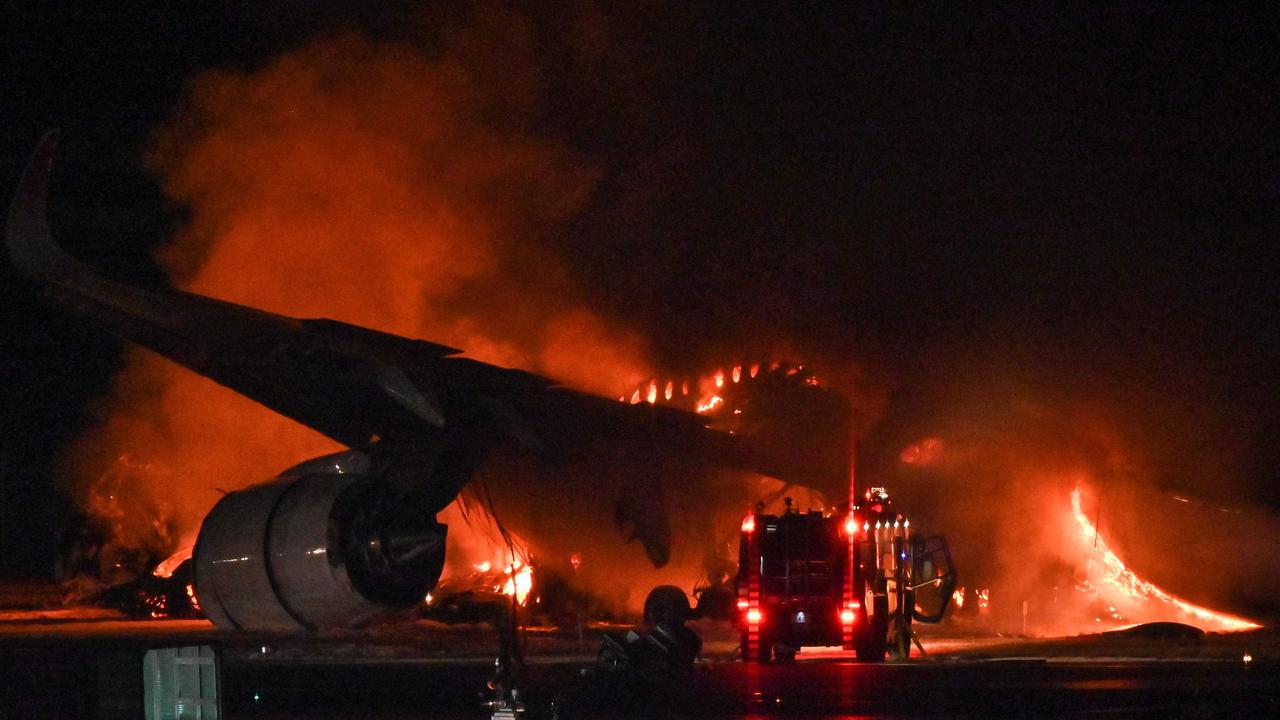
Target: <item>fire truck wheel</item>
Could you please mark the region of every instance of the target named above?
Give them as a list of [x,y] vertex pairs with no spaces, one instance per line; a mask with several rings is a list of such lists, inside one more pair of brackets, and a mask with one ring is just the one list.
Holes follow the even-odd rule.
[[688,599],[684,591],[677,587],[670,585],[661,585],[652,589],[646,599],[644,607],[644,623],[653,626],[660,624],[665,624],[676,626],[682,625],[690,615],[690,607]]
[[867,618],[866,630],[858,640],[855,649],[856,657],[859,662],[883,662],[885,658],[889,626],[888,605],[887,596],[881,595],[875,595],[872,607],[873,612]]

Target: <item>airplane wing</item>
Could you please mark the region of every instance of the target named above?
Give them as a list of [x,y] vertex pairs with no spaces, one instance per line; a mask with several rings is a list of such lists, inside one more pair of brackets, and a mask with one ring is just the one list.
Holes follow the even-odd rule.
[[540,454],[568,456],[585,446],[620,438],[821,489],[843,487],[847,480],[847,455],[809,452],[798,433],[781,441],[731,435],[708,428],[706,417],[649,403],[631,405],[567,389],[550,379],[461,357],[461,350],[326,319],[298,319],[176,290],[143,290],[106,278],[64,252],[52,238],[46,215],[46,196],[57,140],[52,132],[42,139],[27,167],[9,212],[6,241],[10,257],[21,271],[42,283],[51,298],[119,334],[354,449],[401,448],[454,441],[460,436],[504,437]]

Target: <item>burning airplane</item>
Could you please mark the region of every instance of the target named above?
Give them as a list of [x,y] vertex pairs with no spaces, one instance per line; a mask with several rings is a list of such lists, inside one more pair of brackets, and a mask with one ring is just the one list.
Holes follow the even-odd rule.
[[[47,224],[45,199],[56,142],[51,135],[40,144],[25,173],[8,218],[7,247],[16,267],[42,283],[52,300],[341,444],[348,449],[300,463],[270,481],[226,494],[205,517],[193,551],[193,598],[218,627],[271,631],[360,625],[390,609],[417,605],[436,584],[444,570],[447,527],[439,518],[456,500],[490,514],[515,566],[517,537],[535,537],[544,557],[563,557],[574,573],[616,575],[619,555],[641,553],[655,571],[715,564],[687,548],[715,546],[710,507],[731,502],[740,511],[758,492],[744,484],[743,477],[768,478],[841,496],[849,482],[849,411],[845,401],[793,367],[737,367],[710,378],[718,392],[690,394],[683,381],[679,387],[688,407],[677,406],[675,381],[655,382],[620,402],[569,389],[551,379],[462,357],[458,349],[331,320],[291,318],[191,293],[137,289],[101,276],[57,247]],[[755,381],[749,409],[730,390]],[[806,394],[804,418],[794,414],[796,391]],[[518,592],[519,573],[512,573],[511,592]],[[573,511],[569,521],[548,521]],[[588,498],[595,511],[579,511]]]

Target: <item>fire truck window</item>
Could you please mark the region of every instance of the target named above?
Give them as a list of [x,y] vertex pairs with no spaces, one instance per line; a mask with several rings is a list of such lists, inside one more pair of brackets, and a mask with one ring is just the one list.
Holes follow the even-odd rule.
[[764,591],[771,595],[829,595],[833,590],[831,553],[836,545],[831,542],[828,524],[787,518],[779,522],[773,532],[766,532],[761,541]]

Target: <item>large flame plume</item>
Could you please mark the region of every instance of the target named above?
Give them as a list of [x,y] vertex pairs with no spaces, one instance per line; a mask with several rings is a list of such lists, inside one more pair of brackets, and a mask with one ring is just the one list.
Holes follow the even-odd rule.
[[1200,606],[1178,597],[1139,577],[1112,550],[1082,508],[1081,489],[1077,487],[1070,492],[1071,511],[1081,549],[1089,558],[1087,569],[1089,584],[1099,595],[1120,609],[1131,620],[1145,622],[1160,620],[1174,620],[1193,624],[1205,630],[1231,632],[1256,629],[1262,626],[1247,620]]
[[[879,474],[924,526],[948,535],[968,591],[958,594],[953,621],[1036,635],[1056,635],[1098,631],[1140,622],[1176,621],[1219,632],[1249,630],[1259,625],[1231,611],[1263,612],[1276,584],[1257,571],[1268,564],[1280,537],[1274,513],[1239,503],[1230,490],[1204,482],[1196,465],[1168,463],[1151,449],[1160,447],[1143,424],[1152,410],[1093,394],[1000,379],[987,371],[977,383],[952,382],[947,393],[925,404],[912,432],[884,454]],[[1197,496],[1170,488],[1174,480],[1214,489]]]
[[[158,131],[148,159],[170,197],[188,210],[187,223],[159,257],[180,288],[295,317],[327,317],[463,348],[475,359],[544,373],[588,390],[611,393],[648,375],[643,341],[577,300],[571,271],[550,247],[591,190],[596,172],[563,148],[524,127],[537,97],[537,71],[523,50],[519,23],[491,17],[499,32],[470,33],[429,52],[409,42],[383,43],[353,32],[313,42],[256,70],[212,72],[196,79],[177,114]],[[145,351],[131,349],[96,429],[80,440],[70,454],[81,500],[100,496],[99,480],[122,452],[165,473],[132,472],[130,494],[139,500],[118,517],[110,542],[146,544],[159,556],[193,540],[199,521],[222,493],[265,479],[302,459],[336,450],[334,442]],[[459,548],[492,548],[487,538],[469,542],[462,511],[454,508],[450,539]],[[476,39],[488,35],[508,38],[500,53],[485,52]],[[151,529],[156,505],[166,508],[163,533]],[[477,560],[512,563],[485,550]]]

